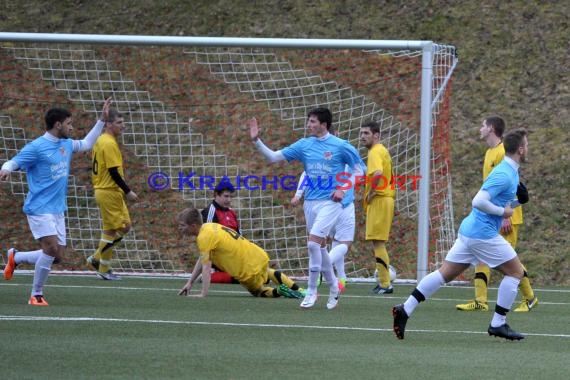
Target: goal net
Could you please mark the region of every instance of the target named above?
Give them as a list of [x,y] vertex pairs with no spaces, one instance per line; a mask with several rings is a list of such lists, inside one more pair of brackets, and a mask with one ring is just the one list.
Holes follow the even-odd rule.
[[[44,132],[43,115],[48,108],[58,105],[70,109],[74,116],[75,138],[82,138],[98,118],[104,98],[112,95],[113,105],[124,115],[127,128],[121,139],[127,182],[139,196],[139,202],[129,205],[133,228],[116,249],[113,267],[119,273],[185,274],[198,257],[194,244],[178,236],[175,214],[191,204],[201,209],[213,200],[212,186],[223,180],[231,182],[237,189],[232,203],[239,216],[243,235],[267,250],[274,264],[292,276],[307,276],[306,231],[302,209],[290,206],[296,180],[302,171],[301,164],[266,164],[251,142],[245,121],[254,115],[261,124],[263,140],[276,151],[306,135],[305,123],[309,109],[324,105],[333,111],[333,129],[358,148],[365,161],[367,150],[360,147],[359,128],[371,119],[381,124],[381,141],[392,154],[395,175],[406,179],[397,191],[396,210],[388,251],[400,278],[416,278],[418,254],[418,219],[422,209],[429,212],[428,269],[437,267],[454,240],[450,171],[450,80],[457,61],[454,47],[435,44],[431,47],[431,82],[429,111],[430,165],[429,203],[421,204],[417,184],[409,179],[420,174],[420,142],[422,78],[424,52],[420,49],[393,49],[226,47],[119,44],[20,42],[0,41],[0,140],[3,162],[13,157],[24,145]],[[88,270],[84,259],[95,251],[100,237],[101,221],[90,182],[90,152],[74,156],[68,196],[68,250],[60,269],[76,271]],[[37,249],[37,243],[32,240],[21,208],[27,187],[24,173],[13,173],[8,184],[2,185],[2,248]],[[354,278],[369,278],[375,268],[370,247],[364,242],[362,205],[357,202],[357,234],[351,251],[347,256],[347,274]]]

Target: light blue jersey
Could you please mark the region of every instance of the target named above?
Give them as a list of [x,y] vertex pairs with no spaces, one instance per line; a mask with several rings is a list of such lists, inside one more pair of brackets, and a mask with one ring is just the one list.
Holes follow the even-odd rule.
[[[487,191],[490,195],[490,202],[499,207],[504,207],[516,197],[517,186],[519,182],[519,176],[518,171],[506,157],[489,175],[484,182],[481,189]],[[473,207],[471,212],[462,222],[459,229],[459,233],[467,237],[477,239],[490,239],[498,235],[499,233],[503,218],[502,216],[487,214]]]
[[[342,201],[343,208],[345,208],[349,205],[354,202],[355,198],[355,186],[350,185],[349,189],[345,191],[345,195]],[[366,164],[364,163],[360,157],[359,158],[359,164],[361,168],[363,173],[366,173],[367,167],[366,169]],[[347,174],[342,178],[348,178],[348,174],[352,174],[354,170],[348,166],[345,166],[345,171]]]
[[[348,173],[342,176],[338,173],[345,173],[345,165],[353,168],[362,161],[355,148],[348,142],[330,134],[322,138],[310,137],[301,139],[289,146],[280,150],[288,162],[295,160],[302,161],[306,175],[303,185],[306,200],[330,200],[332,195],[337,188],[337,186],[346,188],[348,179],[351,174]],[[344,208],[354,200],[354,192],[352,192],[352,200],[346,198],[349,192],[347,192],[342,202]]]
[[69,139],[59,139],[47,134],[38,138],[27,144],[12,160],[18,164],[19,168],[26,171],[29,190],[23,208],[24,213],[31,215],[64,213],[67,209],[67,187],[73,149],[79,142]]

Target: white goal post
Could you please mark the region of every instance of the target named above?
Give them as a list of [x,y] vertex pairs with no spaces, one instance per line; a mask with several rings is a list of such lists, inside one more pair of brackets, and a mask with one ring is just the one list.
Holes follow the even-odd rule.
[[[298,131],[306,116],[306,109],[329,102],[344,137],[358,145],[354,132],[372,117],[386,122],[381,129],[390,135],[384,142],[394,155],[391,144],[411,144],[396,155],[401,158],[401,174],[420,174],[419,191],[397,197],[403,211],[417,220],[417,250],[416,277],[418,281],[439,264],[455,238],[449,165],[450,156],[442,158],[440,152],[434,153],[434,140],[438,149],[443,137],[435,137],[434,130],[446,98],[448,103],[450,81],[458,60],[455,47],[427,41],[210,37],[150,36],[25,33],[0,32],[0,51],[28,69],[40,71],[43,79],[63,91],[68,100],[80,104],[85,110],[95,114],[102,99],[98,94],[125,92],[125,98],[140,97],[136,89],[137,78],[126,79],[112,68],[112,64],[89,49],[94,46],[161,47],[182,48],[187,58],[207,68],[210,73],[267,105],[271,112],[280,112],[283,122],[292,125],[293,131]],[[381,104],[369,111],[363,109],[373,102],[366,100],[365,106],[355,105],[347,118],[344,94],[350,92],[350,102],[362,101],[357,89],[322,79],[313,84],[312,76],[320,73],[297,74],[297,67],[272,53],[265,53],[264,48],[271,52],[285,49],[355,51],[375,55],[418,57],[421,61],[419,91],[419,127],[402,125],[397,115],[385,111]],[[200,166],[215,169],[214,178],[235,175],[238,169],[214,147],[210,148],[203,135],[187,124],[174,112],[166,112],[163,120],[156,120],[157,114],[148,117],[143,109],[149,104],[156,108],[156,101],[150,98],[130,109],[126,109],[127,100],[121,103],[122,111],[132,115],[127,122],[134,126],[139,122],[145,127],[127,134],[124,141],[136,155],[144,157],[147,167],[159,172],[168,168],[173,188],[182,184],[174,180],[175,174],[198,165],[188,157],[199,151],[203,156]],[[68,228],[73,248],[87,253],[96,245],[99,235],[99,224],[95,202],[86,195],[69,194],[75,201],[69,203],[71,208],[85,208],[89,221],[85,222],[81,212],[70,210],[70,214],[77,213],[77,224]],[[4,152],[3,161],[10,158],[33,136],[21,132],[22,126],[15,122],[10,109],[0,108],[0,139]],[[295,243],[279,243],[266,247],[272,256],[280,249],[302,251],[304,237],[297,224],[290,237]],[[124,260],[149,260],[144,270],[172,273],[181,272],[178,266],[150,263],[155,259],[141,259],[138,254]],[[125,251],[152,250],[147,241],[137,236],[126,243]],[[207,202],[211,197],[211,191],[195,192],[181,191],[184,200]],[[306,274],[306,267],[298,262],[284,267],[298,277]],[[25,193],[25,178],[13,179],[12,192],[19,195]],[[267,219],[272,216],[256,214],[258,206],[256,202],[247,212],[247,220]],[[255,230],[262,228],[251,221],[252,240],[263,246],[266,241]],[[275,217],[285,220],[270,227],[275,229],[288,228],[291,223],[282,210]],[[151,121],[166,126],[167,133],[149,133]],[[93,75],[102,83],[85,98],[85,87],[94,86]],[[280,67],[277,80],[264,70],[270,66]],[[62,73],[69,66],[78,84],[66,79],[64,85],[59,82],[71,75]],[[266,195],[259,191],[249,191],[247,196],[263,200]],[[434,218],[433,199],[441,205],[436,208],[441,215]],[[87,72],[88,79],[77,78],[77,72]],[[357,276],[366,277],[368,272],[355,270]],[[88,190],[81,188],[75,192],[90,194]],[[76,55],[80,57],[73,62],[66,58]],[[125,266],[124,271],[139,271]],[[245,198],[240,206],[250,203]],[[311,88],[307,94],[302,91],[307,87]],[[253,71],[244,73],[251,66]],[[184,135],[192,136],[186,141]]]

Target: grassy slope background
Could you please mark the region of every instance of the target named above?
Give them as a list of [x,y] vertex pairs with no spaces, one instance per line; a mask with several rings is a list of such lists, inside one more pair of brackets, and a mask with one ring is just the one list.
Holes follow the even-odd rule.
[[135,1],[109,2],[61,1],[48,2],[27,0],[22,2],[3,2],[0,6],[0,31],[118,34],[261,37],[394,39],[428,40],[455,45],[459,50],[460,63],[455,74],[452,105],[453,172],[455,217],[458,222],[469,210],[471,197],[479,186],[484,144],[478,138],[479,123],[488,114],[501,114],[507,121],[508,127],[524,126],[533,131],[530,141],[530,162],[524,167],[523,178],[531,191],[532,201],[525,209],[525,223],[520,234],[519,250],[536,283],[570,283],[570,272],[568,179],[570,170],[568,147],[570,140],[568,120],[569,101],[568,60],[568,12],[564,1],[537,2],[525,1],[489,2],[451,1],[412,1],[400,2],[343,0],[337,1],[270,1],[220,0],[182,2]]

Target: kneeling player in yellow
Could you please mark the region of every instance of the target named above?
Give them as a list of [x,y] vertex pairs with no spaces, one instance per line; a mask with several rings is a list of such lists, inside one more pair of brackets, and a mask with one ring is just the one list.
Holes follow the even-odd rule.
[[[212,264],[233,277],[254,296],[259,297],[275,298],[280,296],[301,299],[305,296],[302,291],[295,282],[279,271],[269,268],[269,256],[263,249],[248,240],[232,229],[216,223],[202,223],[201,212],[194,208],[187,208],[177,216],[178,227],[182,235],[195,236],[200,256],[194,267],[191,277],[180,291],[178,295],[189,295],[194,282],[202,275],[202,292],[190,295],[196,297],[206,297],[210,288]],[[267,285],[270,280],[276,284],[279,288],[274,288]]]

